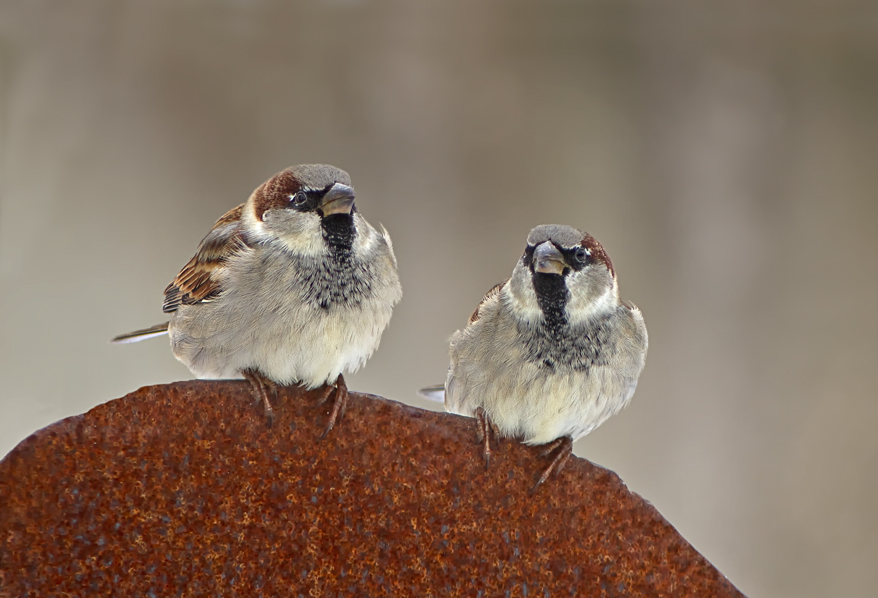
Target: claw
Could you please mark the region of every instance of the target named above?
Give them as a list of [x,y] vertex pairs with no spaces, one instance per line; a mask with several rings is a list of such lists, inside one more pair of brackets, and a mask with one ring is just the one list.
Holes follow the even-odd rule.
[[255,369],[246,369],[239,371],[251,385],[257,403],[261,401],[263,403],[267,426],[270,428],[273,424],[275,413],[268,396],[268,389],[270,386],[276,398],[278,390],[276,383],[263,375],[262,373]]
[[531,489],[529,494],[534,494],[540,485],[544,483],[554,471],[556,477],[563,468],[571,456],[573,447],[573,440],[571,436],[563,436],[548,444],[546,449],[539,455],[542,457],[550,454],[557,449],[559,449],[551,462]]
[[499,431],[496,425],[488,419],[486,412],[482,408],[478,408],[475,412],[475,416],[477,420],[479,428],[479,433],[480,441],[483,446],[483,454],[485,462],[485,471],[489,469],[491,454],[492,453],[490,439],[492,431],[497,439],[499,436]]
[[330,394],[334,394],[333,406],[327,427],[320,437],[321,439],[325,438],[334,427],[343,417],[347,409],[349,394],[343,375],[339,375],[336,381],[335,387],[330,386],[320,403],[321,404],[329,398]]

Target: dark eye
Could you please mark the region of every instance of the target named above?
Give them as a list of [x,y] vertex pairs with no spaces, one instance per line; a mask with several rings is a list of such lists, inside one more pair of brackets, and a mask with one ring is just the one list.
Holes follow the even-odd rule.
[[584,248],[579,247],[574,253],[574,256],[578,263],[585,263],[589,256],[589,252]]
[[305,192],[299,190],[291,199],[291,203],[295,206],[302,206],[307,203],[308,198]]

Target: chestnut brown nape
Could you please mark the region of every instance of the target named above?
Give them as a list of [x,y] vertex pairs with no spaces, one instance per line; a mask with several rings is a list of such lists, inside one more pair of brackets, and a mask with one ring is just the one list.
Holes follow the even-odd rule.
[[613,265],[610,258],[598,240],[586,233],[581,241],[581,246],[587,249],[590,253],[592,259],[596,262],[605,264],[611,275],[615,277],[615,273]]

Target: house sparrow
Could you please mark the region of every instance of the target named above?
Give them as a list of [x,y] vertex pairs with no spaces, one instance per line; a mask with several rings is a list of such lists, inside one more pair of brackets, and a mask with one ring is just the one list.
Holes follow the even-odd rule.
[[257,399],[262,401],[269,425],[274,415],[267,391],[277,391],[277,385],[300,384],[310,389],[326,385],[324,401],[334,392],[333,406],[324,437],[343,416],[349,394],[342,374],[358,370],[379,345],[380,338],[402,293],[390,238],[386,230],[376,231],[359,213],[354,205],[355,196],[348,173],[329,165],[302,165],[285,169],[257,188],[246,202],[223,215],[201,242],[195,255],[166,288],[163,311],[172,314],[170,322],[116,337],[112,342],[132,342],[168,333],[174,355],[199,379],[246,378],[250,383]]
[[[630,402],[647,354],[647,331],[639,308],[620,300],[615,273],[609,257],[595,238],[568,226],[542,225],[529,232],[525,252],[514,268],[511,278],[488,291],[464,329],[453,334],[450,346],[450,365],[443,395],[447,412],[477,417],[486,465],[490,462],[490,433],[519,438],[527,445],[548,444],[544,456],[558,450],[531,491],[563,467],[572,452],[573,441],[592,431]],[[435,389],[423,389],[423,396],[435,395]]]

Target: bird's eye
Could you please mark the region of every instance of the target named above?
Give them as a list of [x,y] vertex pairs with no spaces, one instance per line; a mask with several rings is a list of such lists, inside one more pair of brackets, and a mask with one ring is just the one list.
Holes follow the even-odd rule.
[[308,198],[305,192],[299,190],[291,199],[292,204],[296,206],[302,206],[307,202]]
[[574,253],[574,258],[580,263],[586,262],[589,256],[589,252],[584,248],[579,247]]

